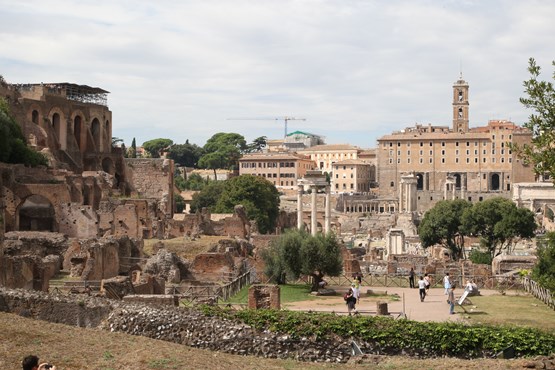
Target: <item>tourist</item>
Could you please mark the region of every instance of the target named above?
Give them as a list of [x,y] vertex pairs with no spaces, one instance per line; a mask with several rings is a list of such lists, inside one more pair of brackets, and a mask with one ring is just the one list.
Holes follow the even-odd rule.
[[320,289],[322,289],[326,287],[328,283],[327,282],[326,280],[322,279],[318,284]]
[[43,363],[39,365],[39,357],[34,355],[29,355],[24,358],[22,362],[22,369],[25,370],[56,370],[56,367],[47,363]]
[[431,283],[431,276],[430,276],[426,273],[424,276],[425,286],[426,286],[425,291],[426,289],[426,295],[428,294]]
[[448,272],[446,272],[444,277],[443,280],[445,291],[445,295],[447,295],[449,294],[449,290],[451,287],[450,277]]
[[347,305],[348,311],[349,316],[351,316],[351,313],[354,312],[354,314],[358,314],[357,310],[356,309],[356,304],[357,300],[354,294],[354,284],[355,286],[354,282],[351,286],[351,287],[347,293],[345,294],[344,299]]
[[422,276],[420,276],[418,281],[419,293],[421,302],[423,302],[426,296],[426,283]]
[[451,314],[455,314],[454,310],[455,304],[455,297],[454,295],[455,285],[451,285],[449,290],[448,297],[448,302],[450,305],[450,309],[449,313]]
[[360,297],[360,285],[358,279],[355,279],[352,284],[353,296],[355,297],[356,303],[359,303]]
[[414,281],[415,275],[414,268],[411,267],[409,274],[409,284],[410,288],[415,288],[415,279]]

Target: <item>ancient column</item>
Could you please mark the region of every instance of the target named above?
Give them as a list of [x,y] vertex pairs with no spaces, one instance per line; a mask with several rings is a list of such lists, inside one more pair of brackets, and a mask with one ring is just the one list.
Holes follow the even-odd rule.
[[298,186],[297,195],[297,226],[299,230],[303,230],[303,208],[302,199],[303,189],[303,185],[300,184],[296,186]]
[[404,194],[404,184],[403,177],[401,177],[401,179],[399,187],[399,208],[398,212],[401,213],[405,210],[404,203],[405,205]]
[[315,185],[311,185],[311,235],[315,236],[317,233],[317,197],[316,199],[317,193],[317,188]]
[[325,234],[328,234],[331,230],[331,195],[330,186],[328,183],[325,188]]

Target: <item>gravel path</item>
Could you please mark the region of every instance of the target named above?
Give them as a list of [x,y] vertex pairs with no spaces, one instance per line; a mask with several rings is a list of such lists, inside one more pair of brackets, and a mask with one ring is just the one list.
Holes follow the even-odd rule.
[[[459,321],[463,320],[460,314],[464,312],[462,308],[456,306],[454,315],[449,315],[449,306],[447,303],[447,297],[444,293],[444,289],[436,288],[431,288],[424,302],[420,302],[418,289],[387,287],[370,287],[362,286],[362,293],[360,301],[357,305],[357,310],[363,315],[376,313],[376,301],[381,299],[386,301],[386,297],[373,297],[365,294],[369,289],[377,293],[386,292],[388,296],[395,294],[399,295],[400,300],[388,302],[388,310],[395,318],[404,311],[408,319],[419,321],[434,321],[438,322],[449,321]],[[347,289],[347,287],[330,287],[338,292],[336,296],[321,296],[314,300],[301,301],[290,303],[283,303],[282,307],[291,310],[333,312],[340,314],[347,314],[347,309],[344,301],[342,295]],[[494,290],[481,290],[480,295],[490,295],[498,293]],[[455,295],[457,299],[464,291],[461,289],[455,289]],[[472,306],[464,306],[468,310]]]

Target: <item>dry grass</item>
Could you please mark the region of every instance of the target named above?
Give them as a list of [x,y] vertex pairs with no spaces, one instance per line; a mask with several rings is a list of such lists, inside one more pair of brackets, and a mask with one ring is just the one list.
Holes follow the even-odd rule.
[[194,240],[186,237],[182,237],[171,239],[162,240],[156,239],[144,239],[144,252],[149,256],[153,254],[153,248],[156,243],[161,242],[169,252],[172,252],[185,259],[192,260],[197,255],[201,253],[205,253],[218,244],[218,241],[225,238],[221,236],[204,236],[204,235]]
[[56,365],[58,370],[83,369],[121,370],[126,369],[304,369],[404,369],[412,370],[433,369],[512,369],[522,368],[525,360],[479,360],[471,361],[455,359],[435,359],[421,360],[403,357],[377,357],[366,363],[358,364],[316,364],[299,362],[292,360],[277,360],[246,356],[239,356],[191,348],[186,346],[152,339],[92,329],[79,328],[28,319],[12,314],[0,313],[0,369],[19,369],[21,359],[28,354],[38,354],[43,361],[48,361]]

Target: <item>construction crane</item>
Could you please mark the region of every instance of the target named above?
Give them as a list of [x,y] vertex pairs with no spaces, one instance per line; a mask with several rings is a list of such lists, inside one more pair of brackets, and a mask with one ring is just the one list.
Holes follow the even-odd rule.
[[306,118],[298,118],[294,117],[284,116],[285,117],[269,118],[228,118],[228,120],[272,120],[279,121],[283,120],[284,122],[284,140],[287,136],[288,130],[288,121],[297,120],[307,121],[306,120]]

